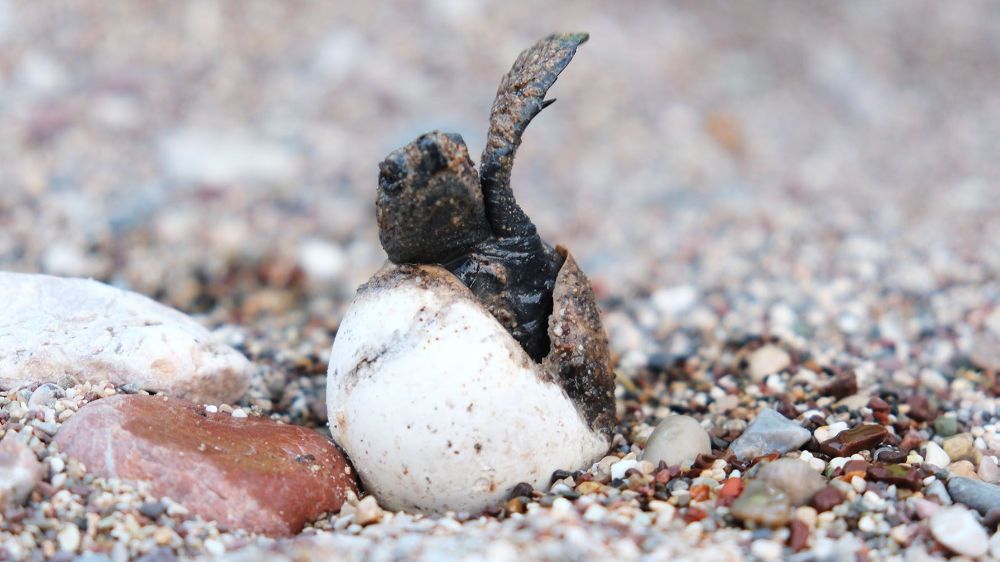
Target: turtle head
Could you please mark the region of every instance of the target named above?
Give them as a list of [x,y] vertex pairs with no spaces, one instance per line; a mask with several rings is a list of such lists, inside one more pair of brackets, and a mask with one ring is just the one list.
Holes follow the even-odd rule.
[[380,163],[376,210],[380,241],[390,260],[396,263],[441,263],[471,250],[473,246],[491,235],[478,176],[461,135],[433,132],[422,135],[407,145],[392,152]]

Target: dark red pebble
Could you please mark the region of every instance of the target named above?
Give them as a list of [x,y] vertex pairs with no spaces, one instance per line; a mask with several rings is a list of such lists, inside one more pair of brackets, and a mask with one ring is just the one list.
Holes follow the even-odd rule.
[[804,549],[807,545],[810,532],[808,526],[802,521],[798,519],[793,519],[790,523],[789,527],[790,533],[788,541],[788,545],[793,552],[798,552]]
[[881,462],[892,464],[901,463],[905,461],[907,454],[899,449],[887,447],[879,449],[875,452],[875,460]]
[[914,420],[921,422],[929,421],[936,417],[936,410],[930,403],[926,397],[918,395],[914,395],[907,401],[910,408],[908,416]]
[[843,494],[837,489],[831,486],[827,486],[815,494],[810,500],[809,504],[819,512],[825,512],[840,504],[844,499]]
[[707,512],[699,508],[695,507],[689,507],[685,513],[683,518],[686,523],[691,523],[703,520],[708,516]]
[[867,473],[870,464],[863,460],[851,460],[846,463],[843,468],[843,474],[849,474],[858,472],[863,473]]
[[858,392],[858,386],[856,376],[852,373],[842,373],[835,376],[833,380],[821,389],[821,394],[825,396],[831,396],[838,399],[841,399],[854,394]]
[[881,398],[876,396],[874,396],[869,400],[868,405],[869,408],[876,412],[889,412],[891,409],[891,405]]
[[882,443],[888,433],[887,429],[880,425],[861,425],[842,432],[835,437],[820,444],[820,451],[835,457],[848,456],[863,450],[869,449]]

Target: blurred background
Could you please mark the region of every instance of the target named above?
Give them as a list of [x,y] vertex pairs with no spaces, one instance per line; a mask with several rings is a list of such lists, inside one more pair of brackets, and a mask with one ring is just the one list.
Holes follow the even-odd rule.
[[742,330],[766,331],[776,300],[798,315],[829,292],[833,318],[862,306],[859,291],[926,295],[956,287],[975,292],[978,323],[996,306],[1000,248],[1000,4],[986,0],[955,3],[907,2],[564,2],[431,0],[424,2],[0,1],[0,268],[102,279],[220,321],[244,322],[286,313],[307,302],[311,319],[334,327],[349,297],[383,260],[372,211],[378,163],[386,153],[430,129],[460,132],[478,159],[496,86],[520,50],[551,31],[589,31],[592,36],[549,95],[560,99],[529,127],[514,170],[514,191],[547,240],[569,246],[590,275],[607,309],[635,297],[657,296],[653,303],[677,314],[706,299],[717,312],[747,301],[764,303]]

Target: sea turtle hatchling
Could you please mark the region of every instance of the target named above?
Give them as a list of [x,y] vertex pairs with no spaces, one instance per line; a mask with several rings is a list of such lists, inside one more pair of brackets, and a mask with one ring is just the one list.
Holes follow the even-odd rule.
[[448,511],[479,512],[502,500],[519,483],[545,488],[554,470],[577,470],[598,460],[609,450],[615,423],[614,384],[606,338],[590,283],[567,250],[546,244],[514,198],[510,185],[512,161],[527,124],[550,102],[543,98],[587,34],[558,34],[547,37],[522,53],[501,83],[492,110],[486,146],[478,175],[460,135],[432,132],[391,153],[380,165],[376,210],[381,242],[389,257],[387,264],[360,288],[340,324],[330,355],[326,396],[331,435],[351,459],[365,487],[386,508],[438,513]]
[[555,100],[544,100],[544,96],[587,37],[587,33],[551,35],[521,54],[500,84],[492,109],[486,146],[478,175],[461,136],[453,133],[430,132],[388,155],[379,167],[378,193],[376,206],[380,240],[392,263],[440,264],[460,279],[537,362],[549,352],[548,319],[552,310],[552,290],[565,257],[541,239],[534,224],[516,202],[510,183],[513,161],[524,132],[530,121]]

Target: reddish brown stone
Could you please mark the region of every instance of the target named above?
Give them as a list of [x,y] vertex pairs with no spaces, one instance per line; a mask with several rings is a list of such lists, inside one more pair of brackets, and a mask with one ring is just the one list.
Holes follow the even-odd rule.
[[844,466],[842,472],[846,476],[860,475],[863,478],[867,472],[869,465],[865,460],[849,460]]
[[892,464],[903,463],[907,456],[902,450],[890,447],[882,448],[876,451],[874,456],[876,461]]
[[689,507],[684,514],[683,518],[686,523],[691,523],[703,520],[708,516],[707,512],[699,508],[695,507]]
[[724,506],[728,506],[732,504],[743,491],[745,484],[744,480],[740,478],[728,478],[723,484],[720,489],[717,500],[717,505]]
[[900,446],[903,451],[906,452],[917,449],[927,440],[916,431],[910,430],[904,436]]
[[853,371],[836,375],[833,380],[821,389],[821,394],[825,396],[831,396],[837,399],[841,399],[854,394],[858,391],[858,386],[856,377]]
[[918,395],[914,395],[907,401],[910,408],[908,416],[914,420],[921,422],[929,421],[936,417],[936,410],[925,396]]
[[825,453],[837,457],[848,456],[863,450],[869,449],[880,444],[888,434],[888,430],[880,425],[859,425],[849,430],[841,432],[835,437],[822,443],[819,449]]
[[799,519],[795,519],[790,522],[790,532],[788,540],[788,544],[793,552],[798,552],[804,549],[807,545],[810,532],[808,525]]
[[873,396],[868,403],[869,408],[876,412],[889,412],[891,408],[890,404],[881,398],[877,396]]
[[815,508],[818,512],[824,512],[829,510],[843,502],[844,498],[843,494],[837,489],[829,485],[816,493],[810,500],[810,505]]
[[95,476],[151,481],[155,495],[167,496],[188,508],[193,513],[227,526],[270,535],[296,534],[305,524],[325,512],[339,510],[348,491],[358,492],[353,472],[343,454],[330,441],[315,431],[258,417],[236,418],[227,413],[206,413],[204,407],[178,399],[140,395],[119,395],[91,402],[68,420],[54,438],[64,452],[80,460]]

